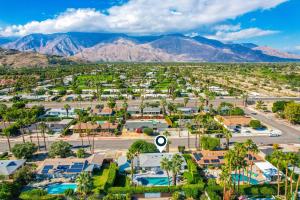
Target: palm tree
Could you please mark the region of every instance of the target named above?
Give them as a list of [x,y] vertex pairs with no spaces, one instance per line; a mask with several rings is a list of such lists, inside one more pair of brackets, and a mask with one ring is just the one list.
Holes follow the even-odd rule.
[[280,168],[282,165],[282,159],[284,154],[283,153],[281,150],[276,150],[272,153],[271,158],[271,162],[275,164],[277,168],[277,196],[281,195],[280,194],[280,183],[281,179],[280,176]]
[[128,151],[126,155],[127,156],[127,160],[130,160],[131,172],[131,182],[133,186],[133,182],[134,168],[134,160],[135,154],[133,152],[129,151]]
[[[294,199],[297,199],[298,192],[300,181],[300,175],[299,173],[298,177],[295,190],[294,193]],[[298,167],[300,167],[300,162],[296,163],[298,164]]]
[[16,122],[20,128],[21,136],[22,134],[22,139],[23,143],[25,143],[24,130],[24,125],[25,127],[24,120],[25,119],[21,120],[23,119],[18,119]]
[[165,170],[168,178],[168,185],[170,189],[170,172],[172,169],[172,163],[168,158],[164,157],[161,161],[161,169]]
[[[254,154],[256,154],[260,151],[259,150],[256,144],[257,143],[255,143],[250,139],[248,139],[245,143],[246,147],[248,151],[248,159],[250,162],[250,176],[248,176],[249,172],[247,169],[248,182],[250,183],[251,178],[252,174],[253,164],[254,164],[253,162],[254,158]],[[250,151],[253,155],[251,157],[251,161],[249,158],[249,153]]]
[[292,153],[290,162],[292,166],[293,166],[291,175],[290,176],[290,192],[292,195],[293,191],[293,177],[295,169],[295,167],[296,167],[298,163],[300,163],[299,155],[295,153]]
[[[178,110],[177,112],[179,119],[180,122],[182,122],[182,118],[183,114],[182,111]],[[181,123],[178,123],[178,134],[180,138],[181,136]]]
[[192,133],[193,129],[192,125],[189,123],[188,124],[187,122],[186,127],[188,131],[188,147],[190,150],[190,133]]
[[77,178],[76,177],[77,188],[77,192],[83,195],[85,199],[86,195],[91,192],[93,188],[93,183],[91,175],[87,172],[82,172],[82,174],[81,172]]
[[143,113],[145,106],[144,102],[144,98],[142,95],[141,100],[141,102],[139,107],[141,112],[141,116],[143,117]]
[[236,155],[235,157],[235,152],[232,148],[230,151],[229,149],[225,155],[225,163],[228,168],[228,171],[230,175],[229,178],[229,188],[231,188],[232,180],[232,175],[231,177],[232,170],[235,168],[234,163],[235,165],[235,161]]
[[242,94],[242,96],[244,107],[247,107],[248,94],[246,92]]
[[190,99],[188,98],[190,97],[184,97],[184,106],[186,107]]
[[165,114],[166,116],[166,110],[167,102],[165,98],[162,98],[160,101],[160,105],[162,108],[164,116]]
[[[171,136],[171,135],[168,131],[164,131],[163,134],[166,138],[167,137]],[[170,143],[169,139],[167,142],[166,151],[169,152],[169,147]]]
[[[95,134],[97,133],[93,132],[92,135],[92,152],[94,155],[95,147]],[[91,124],[92,122],[92,125],[96,124],[95,118],[93,118]]]
[[70,108],[71,109],[70,105],[66,104],[64,106],[65,111],[66,110],[67,116],[68,118],[69,112]]
[[38,127],[41,131],[44,143],[45,150],[47,150],[46,140],[45,137],[45,133],[48,129],[48,127],[44,122],[40,122],[42,123],[39,123]]
[[10,137],[11,132],[10,134],[10,129],[11,128],[7,127],[3,129],[3,135],[5,135],[5,137],[6,137],[9,149],[10,153],[11,152],[11,148]]
[[289,152],[285,154],[284,153],[283,161],[285,169],[285,197],[287,200],[288,184],[288,168],[290,164],[292,161],[293,157],[293,153]]
[[[220,179],[223,185],[223,200],[225,200],[227,185],[231,184],[230,183],[231,176],[231,172],[229,170],[228,166],[224,165],[220,168],[222,168],[222,171],[220,175]],[[229,187],[230,189],[230,186]]]
[[177,175],[181,170],[181,166],[183,161],[180,155],[179,154],[175,154],[172,158],[171,161],[172,165],[171,169],[173,178],[173,185],[177,186],[176,185]]
[[124,110],[124,120],[126,121],[127,112],[128,106],[127,99],[125,98],[123,103],[122,106]]
[[232,139],[232,132],[227,129],[228,128],[223,127],[223,135],[226,139],[226,148],[229,149],[230,139],[231,137]]

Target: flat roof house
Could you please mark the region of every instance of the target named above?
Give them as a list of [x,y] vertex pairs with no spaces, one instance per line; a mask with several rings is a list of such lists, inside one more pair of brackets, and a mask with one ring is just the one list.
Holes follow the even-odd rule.
[[73,118],[76,117],[75,109],[73,108],[72,107],[69,111],[68,109],[68,114],[66,110],[67,109],[61,108],[52,108],[48,110],[45,115],[49,116],[58,117],[69,117]]
[[181,111],[183,115],[187,115],[188,116],[192,115],[196,113],[198,113],[198,108],[196,107],[179,107],[178,106],[177,111]]
[[[133,164],[134,168],[138,168],[144,170],[161,170],[160,166],[162,165],[160,164],[163,158],[168,158],[170,161],[174,155],[177,154],[181,155],[183,162],[181,166],[181,170],[187,169],[186,168],[187,165],[185,160],[180,153],[144,153],[143,154],[139,154],[137,158],[136,156],[133,161]],[[122,156],[118,158],[118,166],[124,170],[129,170],[130,168],[130,164],[129,166],[127,160],[126,156]]]
[[235,129],[236,127],[243,126],[249,126],[250,122],[252,119],[251,117],[241,116],[219,116],[215,117],[216,120],[223,124],[226,128],[231,129]]
[[146,116],[154,116],[161,115],[161,108],[157,107],[145,107],[143,110],[143,115]]
[[112,123],[108,122],[100,123],[96,123],[94,124],[90,122],[86,122],[88,123],[77,123],[77,124],[70,127],[69,129],[74,133],[86,135],[88,131],[90,134],[94,134],[102,136],[111,136],[115,134],[118,129],[119,128],[118,123]]
[[147,119],[143,119],[141,120],[127,120],[125,124],[125,128],[129,131],[136,131],[137,129],[146,128],[150,128],[154,130],[154,131],[158,131],[158,132],[166,130],[169,126],[166,121],[167,120],[161,119],[153,119],[145,120]]
[[127,109],[127,113],[128,113],[133,116],[138,115],[142,114],[141,113],[141,109],[139,107],[129,106]]
[[26,160],[0,160],[0,175],[5,177],[7,179],[11,178],[12,175],[19,169],[23,166],[25,165]]

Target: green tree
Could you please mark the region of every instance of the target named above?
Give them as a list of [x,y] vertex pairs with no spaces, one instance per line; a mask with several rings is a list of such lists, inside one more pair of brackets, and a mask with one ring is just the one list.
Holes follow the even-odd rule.
[[168,186],[170,189],[170,170],[171,172],[173,165],[172,167],[172,163],[168,158],[164,157],[161,161],[160,166],[161,164],[161,169],[165,170],[168,178]]
[[19,159],[28,159],[32,157],[35,152],[36,152],[38,148],[37,147],[34,143],[28,142],[20,144],[15,144],[13,148],[12,147],[12,152],[15,157]]
[[68,156],[72,154],[71,147],[72,147],[69,143],[62,141],[58,141],[51,144],[53,145],[50,146],[49,155],[50,157],[54,157],[58,156],[62,158],[68,157]]
[[[170,148],[169,150],[171,142],[169,139],[167,140],[166,151],[169,152]],[[171,136],[170,132],[166,131],[164,131],[163,134],[166,138],[170,136]]]
[[85,156],[85,150],[83,148],[79,148],[76,153],[76,157],[79,158],[84,158]]
[[38,127],[41,132],[43,138],[44,146],[45,150],[47,150],[46,137],[45,135],[46,131],[50,130],[49,129],[47,125],[43,122],[42,122],[38,124]]
[[126,155],[127,156],[127,160],[131,161],[130,162],[131,172],[130,170],[131,176],[131,184],[133,184],[133,180],[134,170],[134,163],[135,153],[130,151],[128,151]]
[[272,110],[273,113],[282,112],[284,111],[284,109],[288,102],[286,101],[277,101],[273,103]]
[[259,129],[263,127],[263,126],[259,120],[251,120],[249,124],[251,128],[255,129]]
[[283,164],[283,159],[284,155],[282,151],[280,150],[276,150],[272,152],[271,157],[271,162],[276,165],[278,174],[277,175],[277,196],[281,195],[280,194],[280,183],[281,179],[280,172],[281,167]]
[[202,149],[207,150],[214,150],[220,146],[220,139],[207,136],[203,137],[202,136],[200,141]]
[[228,128],[223,127],[222,132],[222,133],[226,140],[226,148],[229,149],[230,140],[232,137],[232,132],[227,129]]
[[289,103],[285,106],[284,113],[284,115],[288,121],[289,120],[291,123],[296,124],[300,124],[300,103],[291,102]]
[[177,176],[178,174],[181,170],[181,166],[183,162],[182,157],[178,154],[176,154],[172,157],[171,162],[171,168],[173,179],[172,177],[173,181],[173,185],[176,185],[177,181]]
[[147,142],[144,140],[138,140],[136,141],[132,144],[128,150],[135,153],[135,152],[142,153],[153,153],[158,152],[157,148],[156,148],[155,144]]
[[65,111],[66,109],[67,117],[69,116],[69,111],[71,108],[69,104],[65,104],[64,107]]
[[83,195],[84,198],[92,191],[93,187],[93,181],[91,175],[87,172],[83,172],[76,178],[77,188],[77,192],[82,195]]

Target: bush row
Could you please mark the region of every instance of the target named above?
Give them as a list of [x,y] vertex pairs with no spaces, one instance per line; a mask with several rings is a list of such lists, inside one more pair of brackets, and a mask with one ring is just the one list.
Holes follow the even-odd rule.
[[111,163],[109,167],[108,177],[106,183],[104,185],[104,190],[106,191],[111,187],[114,185],[115,179],[117,174],[117,170],[118,168],[116,163]]

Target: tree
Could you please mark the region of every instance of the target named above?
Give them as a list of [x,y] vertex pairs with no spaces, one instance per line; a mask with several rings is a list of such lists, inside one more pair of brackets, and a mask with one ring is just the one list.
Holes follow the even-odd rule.
[[37,147],[34,143],[28,142],[20,144],[15,144],[13,148],[12,147],[12,152],[15,157],[19,159],[28,159],[32,157],[35,152],[36,152],[38,148]]
[[280,169],[283,163],[282,162],[284,155],[282,151],[280,150],[276,150],[272,152],[271,157],[271,162],[276,165],[278,174],[277,175],[277,196],[281,195],[280,194],[280,180],[281,182],[280,173]]
[[153,153],[158,152],[157,147],[152,143],[147,142],[144,140],[138,140],[136,141],[132,144],[128,150],[135,153],[135,152],[142,153]]
[[160,101],[160,105],[162,108],[163,114],[166,115],[166,110],[167,102],[165,98],[162,98]]
[[77,158],[84,158],[85,156],[85,150],[83,148],[79,148],[76,153]]
[[291,123],[296,124],[300,124],[300,103],[291,102],[289,103],[285,106],[284,113],[285,118],[291,122]]
[[[164,131],[163,134],[166,138],[167,137],[171,136],[171,135],[168,131]],[[170,142],[168,139],[166,147],[166,151],[169,152]]]
[[264,103],[262,100],[260,100],[256,102],[256,109],[261,110],[263,109]]
[[35,174],[33,170],[30,166],[26,165],[27,166],[24,166],[18,170],[16,172],[13,176],[13,178],[14,182],[20,185],[24,186],[30,183],[34,178]]
[[229,149],[230,138],[232,138],[232,132],[227,129],[228,128],[223,127],[223,134],[226,139],[226,148]]
[[273,103],[272,110],[273,113],[282,112],[283,112],[285,107],[289,102],[285,101],[277,101]]
[[11,136],[10,131],[10,129],[9,128],[5,128],[1,131],[3,131],[3,135],[6,137],[8,146],[9,147],[9,151],[11,151],[10,134]]
[[69,143],[62,141],[58,141],[51,144],[53,145],[50,146],[49,155],[50,157],[54,157],[58,156],[62,158],[64,158],[72,154],[71,147],[72,147]]
[[[246,147],[247,150],[253,154],[257,154],[259,151],[258,147],[257,147],[256,143],[254,143],[251,139],[247,139],[245,143],[244,143]],[[250,162],[250,172],[249,174],[249,170],[247,170],[247,175],[250,174],[249,176],[248,177],[248,182],[250,183],[251,178],[252,174],[252,172],[254,161],[254,156],[251,156],[251,161],[249,158],[249,153],[248,155],[248,159]]]
[[38,127],[40,130],[42,134],[44,145],[46,151],[47,149],[46,140],[45,133],[48,129],[49,130],[47,125],[43,122],[39,123]]
[[71,108],[69,104],[65,104],[64,107],[65,111],[66,109],[67,117],[69,116],[69,111]]
[[176,185],[178,172],[179,173],[181,170],[181,166],[183,162],[182,157],[178,154],[176,154],[172,157],[171,162],[171,168],[173,179],[173,185],[177,186]]
[[144,128],[143,130],[143,134],[144,133],[149,136],[153,135],[154,132],[152,128]]
[[92,191],[93,187],[93,181],[91,175],[87,172],[83,172],[76,178],[77,188],[77,192],[81,194],[85,197]]
[[190,99],[188,98],[190,97],[184,97],[184,106],[186,107]]
[[131,182],[133,185],[133,181],[134,169],[134,160],[133,162],[135,155],[135,153],[130,151],[128,151],[126,155],[127,156],[127,160],[130,160],[130,165],[131,169],[130,174],[131,172]]
[[263,127],[263,126],[259,120],[251,120],[249,124],[251,128],[252,127],[254,129],[259,129]]
[[161,161],[160,166],[161,164],[161,169],[165,170],[168,178],[168,186],[170,189],[170,172],[172,169],[172,162],[166,157],[164,157]]
[[202,149],[207,150],[214,150],[220,146],[220,139],[207,136],[203,137],[202,136],[200,141]]

